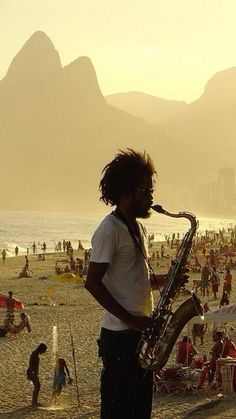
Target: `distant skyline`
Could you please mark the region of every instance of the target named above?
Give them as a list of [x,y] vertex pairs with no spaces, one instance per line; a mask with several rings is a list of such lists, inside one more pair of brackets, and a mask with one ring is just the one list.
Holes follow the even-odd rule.
[[1,23],[0,28],[0,80],[4,77],[13,58],[35,31],[42,30],[49,36],[58,52],[63,66],[68,64],[80,56],[88,56],[93,62],[103,95],[129,91],[139,91],[167,99],[180,100],[190,102],[200,97],[208,80],[217,72],[236,65],[236,0],[100,0],[41,0],[0,0]]

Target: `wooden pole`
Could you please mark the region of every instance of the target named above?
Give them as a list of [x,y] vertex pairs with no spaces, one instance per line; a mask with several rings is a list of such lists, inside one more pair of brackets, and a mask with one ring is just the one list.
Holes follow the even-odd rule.
[[69,319],[68,320],[69,330],[71,342],[72,352],[72,354],[74,366],[75,379],[77,395],[78,406],[80,406],[79,390],[78,386],[77,369],[76,367],[75,352],[73,340],[73,337],[71,329],[71,325]]

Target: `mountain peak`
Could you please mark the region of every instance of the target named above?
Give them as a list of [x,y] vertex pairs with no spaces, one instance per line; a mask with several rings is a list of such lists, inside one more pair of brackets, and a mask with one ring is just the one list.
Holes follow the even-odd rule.
[[99,100],[105,101],[102,95],[98,82],[95,70],[90,58],[85,56],[81,56],[69,64],[70,65],[65,66],[63,70],[66,76],[69,85],[71,85],[75,91],[79,92],[82,96],[87,98],[90,101],[92,97],[93,99],[97,98]]
[[37,31],[28,39],[19,52],[14,58],[10,65],[5,80],[9,80],[19,87],[43,82],[51,77],[62,68],[59,55],[49,37],[43,31]]
[[54,49],[54,46],[52,42],[48,36],[42,31],[35,31],[31,36],[25,43],[23,47],[24,48],[32,48],[32,46],[36,47],[43,46],[49,48]]
[[200,100],[205,100],[203,101],[214,103],[214,105],[218,104],[231,103],[236,103],[236,66],[228,69],[221,71],[215,74],[208,82],[206,86],[203,94]]

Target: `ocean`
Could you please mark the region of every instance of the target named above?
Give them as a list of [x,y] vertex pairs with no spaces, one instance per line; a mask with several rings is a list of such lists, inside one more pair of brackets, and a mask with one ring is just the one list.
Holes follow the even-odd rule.
[[[74,249],[78,249],[78,241],[80,240],[85,248],[89,248],[91,244],[91,237],[96,227],[103,218],[106,213],[88,213],[84,214],[66,213],[43,213],[14,211],[16,212],[5,211],[0,213],[0,251],[6,249],[8,257],[15,255],[14,250],[17,244],[19,248],[19,255],[25,255],[28,247],[29,253],[32,254],[32,245],[35,240],[38,252],[41,252],[42,243],[45,242],[47,246],[47,252],[54,252],[56,243],[63,239],[71,241]],[[179,232],[181,236],[189,229],[190,225],[188,220],[180,218],[180,219],[171,218],[154,212],[151,217],[144,221],[149,234],[154,234],[155,241],[163,241],[165,235]],[[206,230],[217,230],[234,226],[236,224],[236,220],[230,219],[226,219],[199,217],[199,232],[203,232]]]

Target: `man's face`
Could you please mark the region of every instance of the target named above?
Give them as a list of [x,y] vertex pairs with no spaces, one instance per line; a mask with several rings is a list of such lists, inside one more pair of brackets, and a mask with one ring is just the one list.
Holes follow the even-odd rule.
[[153,191],[154,193],[153,185],[153,181],[152,177],[144,177],[140,182],[139,186],[137,187],[132,195],[131,208],[133,215],[138,218],[149,218],[151,214],[150,209],[150,208],[153,203]]

